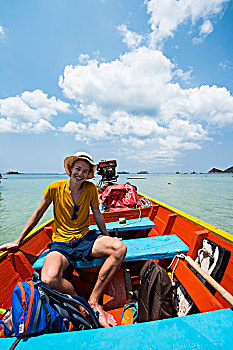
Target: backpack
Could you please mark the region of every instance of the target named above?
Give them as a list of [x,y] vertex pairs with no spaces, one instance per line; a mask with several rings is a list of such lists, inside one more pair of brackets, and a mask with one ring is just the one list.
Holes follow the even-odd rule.
[[118,184],[110,186],[107,186],[103,193],[101,195],[102,202],[101,203],[104,207],[106,211],[113,211],[120,208],[125,208],[123,209],[140,207],[141,205],[137,192],[136,187],[127,182],[128,183],[122,184]]
[[[20,339],[25,337],[39,335],[47,333],[68,332],[66,331],[76,330],[96,328],[100,327],[95,311],[90,306],[82,297],[63,294],[54,290],[34,276],[33,280],[26,282],[18,282],[13,290],[12,299],[12,308],[11,310],[14,334],[10,334]],[[78,310],[79,305],[88,312],[89,320]]]
[[143,266],[140,272],[140,283],[138,297],[138,322],[143,322],[155,320],[159,320],[172,317],[174,316],[174,311],[172,298],[173,294],[172,283],[165,269],[159,266],[154,260],[150,259]]

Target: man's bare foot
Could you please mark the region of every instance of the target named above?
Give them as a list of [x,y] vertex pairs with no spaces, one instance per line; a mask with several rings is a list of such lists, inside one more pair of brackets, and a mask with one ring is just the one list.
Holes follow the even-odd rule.
[[91,305],[91,306],[95,311],[99,313],[99,322],[101,326],[105,328],[108,327],[112,327],[117,325],[117,323],[113,316],[110,314],[104,311],[102,307],[101,306],[97,304],[98,305]]

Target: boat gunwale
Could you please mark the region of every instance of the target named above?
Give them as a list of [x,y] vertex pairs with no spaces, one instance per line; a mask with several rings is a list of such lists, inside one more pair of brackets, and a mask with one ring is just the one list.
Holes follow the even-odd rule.
[[202,229],[206,229],[211,232],[215,234],[226,241],[230,243],[233,243],[233,234],[230,233],[214,226],[204,221],[182,211],[181,210],[174,207],[149,196],[145,194],[139,192],[137,193],[141,196],[146,197],[150,200],[155,204],[157,204],[180,215],[180,216],[197,225]]
[[[21,244],[22,246],[25,243],[40,232],[47,226],[51,225],[54,221],[54,219],[53,217],[51,218],[40,225],[32,230],[32,231],[28,233],[26,237],[25,236]],[[6,250],[1,252],[0,253],[0,260],[6,256],[9,252],[13,252],[13,250]]]

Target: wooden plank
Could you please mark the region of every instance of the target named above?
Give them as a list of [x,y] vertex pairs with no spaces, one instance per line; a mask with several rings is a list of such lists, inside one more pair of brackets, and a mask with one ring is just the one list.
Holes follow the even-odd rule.
[[[38,337],[33,337],[24,342],[22,340],[17,346],[17,350],[32,350],[51,349],[62,350],[66,349],[73,350],[79,349],[80,350],[111,350],[109,349],[120,350],[124,349],[131,350],[139,349],[152,350],[174,350],[195,349],[209,350],[216,349],[228,350],[232,349],[233,335],[233,312],[229,309],[224,310],[187,316],[183,317],[150,322],[132,325],[129,325],[74,332],[43,335]],[[0,339],[0,350],[7,350],[16,338],[8,338],[6,339]]]
[[203,242],[204,239],[208,237],[209,232],[206,230],[202,230],[200,231],[195,231],[192,238],[191,245],[190,244],[188,255],[195,259],[198,253],[199,249],[201,249]]
[[[153,259],[157,259],[170,258],[174,257],[177,253],[182,253],[187,254],[188,248],[183,242],[180,238],[175,235],[169,235],[167,236],[163,236],[140,238],[136,239],[124,240],[123,241],[127,248],[127,253],[124,262],[133,261]],[[107,257],[97,258],[88,263],[78,261],[75,268],[82,268],[87,267],[100,266],[103,264]]]
[[[153,259],[157,259],[170,258],[174,257],[177,253],[182,253],[186,254],[188,252],[188,248],[183,242],[180,238],[175,235],[168,235],[166,236],[162,236],[141,238],[126,240],[122,240],[127,247],[127,253],[124,261],[132,261]],[[94,259],[88,263],[78,261],[75,268],[83,268],[88,267],[101,266],[108,257]],[[45,251],[41,257],[37,260],[33,266],[34,270],[41,270],[46,253]]]
[[163,235],[171,234],[172,228],[174,225],[176,219],[178,215],[176,214],[169,214],[167,218],[167,221],[162,232],[160,233]]
[[[110,222],[106,223],[106,227],[109,232],[114,232],[114,230],[118,229],[118,231],[123,231],[127,230],[128,231],[132,230],[145,229],[150,229],[154,227],[154,223],[147,217],[142,217],[144,218],[126,220],[126,223],[124,224],[120,224],[118,221],[114,222]],[[97,226],[98,225],[90,225],[89,228],[90,230],[95,229],[96,229],[98,233],[100,232]],[[123,213],[122,212],[122,217],[124,217]]]

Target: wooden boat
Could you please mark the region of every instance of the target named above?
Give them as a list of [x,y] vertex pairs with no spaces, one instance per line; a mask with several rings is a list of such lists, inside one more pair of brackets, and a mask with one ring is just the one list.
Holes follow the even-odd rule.
[[[43,349],[56,348],[56,350],[65,349],[147,349],[232,349],[233,333],[233,316],[231,298],[233,291],[233,235],[206,223],[192,216],[152,198],[148,197],[153,206],[139,209],[130,209],[103,213],[110,234],[115,236],[122,237],[128,249],[125,261],[113,281],[105,291],[103,297],[103,308],[113,315],[118,323],[118,327],[87,330],[77,332],[48,334],[30,338],[26,341],[18,343],[17,349]],[[204,239],[213,242],[218,249],[224,252],[225,256],[218,264],[220,269],[215,275],[221,287],[218,292],[199,279],[190,265],[183,257],[175,259],[173,263],[174,279],[181,283],[195,304],[197,309],[196,313],[187,316],[121,326],[122,310],[127,300],[124,277],[124,269],[130,269],[133,288],[137,288],[139,281],[139,271],[144,262],[150,258],[155,259],[162,266],[167,268],[171,263],[174,257],[182,253],[194,259],[197,257],[198,251],[202,246]],[[0,253],[0,308],[8,308],[11,304],[11,294],[17,282],[23,280],[30,279],[38,261],[38,257],[47,249],[47,245],[51,240],[53,224],[53,218],[32,231],[24,240],[22,245],[18,251]],[[99,267],[103,263],[103,259],[96,259],[88,265],[84,263],[77,263],[77,270],[71,277],[78,293],[84,296],[88,296],[95,280]],[[0,339],[0,350],[9,349],[14,339],[10,338]],[[221,288],[225,288],[229,297],[227,302]],[[93,216],[90,216],[91,225],[94,225]],[[127,220],[122,225],[123,220],[118,220],[123,217]]]

